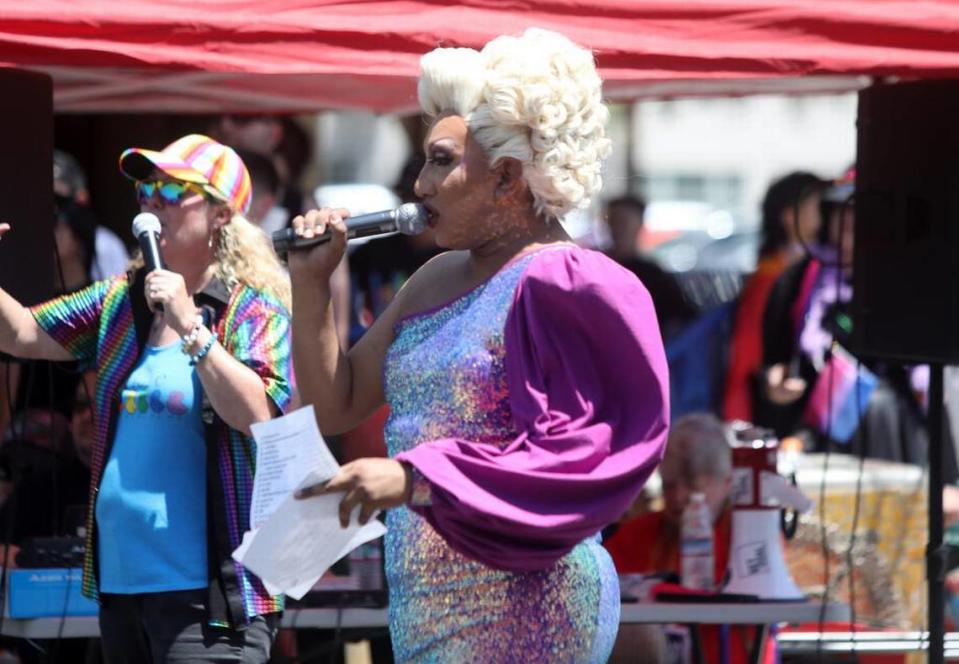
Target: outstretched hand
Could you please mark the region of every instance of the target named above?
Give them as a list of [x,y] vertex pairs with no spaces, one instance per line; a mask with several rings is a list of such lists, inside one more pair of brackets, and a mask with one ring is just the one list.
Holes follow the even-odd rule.
[[3,235],[11,229],[11,225],[8,223],[0,223],[0,239],[2,239]]
[[359,524],[366,524],[376,511],[399,506],[407,502],[412,490],[412,471],[408,465],[391,459],[381,458],[363,458],[344,465],[334,477],[326,483],[303,488],[294,495],[298,499],[332,493],[345,492],[339,508],[340,525],[345,528],[349,523],[351,513],[356,506],[360,505]]

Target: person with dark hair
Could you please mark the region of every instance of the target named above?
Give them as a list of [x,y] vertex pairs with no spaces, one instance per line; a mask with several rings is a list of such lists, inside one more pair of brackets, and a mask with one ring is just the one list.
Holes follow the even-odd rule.
[[814,242],[822,223],[819,208],[823,191],[829,186],[829,182],[811,173],[803,171],[794,171],[776,180],[769,186],[762,202],[761,241],[758,254],[760,259],[785,251],[795,254],[802,254],[803,246]]
[[[53,150],[53,189],[56,208],[59,214],[64,214],[76,233],[80,236],[86,250],[87,273],[90,280],[97,280],[123,273],[128,268],[129,254],[123,242],[114,232],[99,224],[90,205],[90,197],[85,173],[77,160],[71,155],[60,150]],[[78,232],[77,226],[82,226],[83,230]],[[92,233],[92,239],[87,236]]]
[[722,409],[724,419],[754,422],[754,407],[757,396],[757,373],[760,369],[763,355],[762,334],[762,319],[768,297],[774,283],[784,270],[803,256],[805,247],[814,242],[822,222],[820,211],[821,195],[828,182],[808,172],[796,171],[779,178],[770,185],[762,202],[761,240],[756,270],[747,280],[740,296],[732,334]]
[[646,207],[646,201],[637,195],[627,194],[610,200],[606,204],[606,221],[610,234],[611,248],[608,253],[614,257],[627,258],[635,255],[639,248],[638,244],[643,226]]
[[96,242],[97,222],[91,211],[82,207],[71,201],[55,198],[55,212],[54,235],[56,254],[54,264],[54,282],[61,293],[69,292],[87,285],[93,280],[92,272],[96,251]]
[[[97,262],[97,249],[101,231],[111,234],[98,226],[96,216],[87,204],[88,198],[85,176],[77,161],[67,153],[55,149],[53,157],[54,256],[52,281],[56,294],[66,294],[80,289],[92,283],[108,263]],[[4,432],[10,424],[11,409],[22,424],[29,426],[32,420],[40,421],[48,417],[50,409],[66,418],[71,416],[73,397],[79,377],[73,364],[66,366],[41,360],[11,361],[0,366],[0,392],[4,393],[0,401],[0,432]],[[8,386],[13,399],[8,402]]]
[[676,279],[655,262],[639,254],[639,239],[643,227],[646,204],[639,196],[625,195],[606,202],[605,221],[609,231],[611,242],[607,255],[621,265],[635,274],[647,289],[652,298],[664,339],[669,340],[696,316],[695,308],[687,302]]
[[[253,184],[253,197],[258,196],[258,189],[273,188],[272,205],[265,213],[255,209],[253,222],[269,236],[272,232],[288,227],[292,218],[314,204],[312,197],[304,193],[299,183],[300,177],[311,156],[309,136],[293,117],[260,113],[245,114],[232,114],[221,116],[213,132],[227,145],[248,155],[252,153],[272,161],[272,174],[268,173],[265,166],[260,168],[258,173],[250,173]],[[347,340],[349,336],[350,282],[348,261],[346,257],[334,276],[334,298],[339,324],[338,331],[342,339]],[[271,185],[274,174],[278,184]]]
[[[928,438],[922,404],[917,397],[926,369],[857,359],[852,343],[853,251],[855,210],[851,202],[854,186],[854,172],[850,170],[824,193],[824,228],[808,255],[785,270],[772,286],[763,320],[763,361],[755,423],[774,429],[778,436],[801,434],[809,450],[839,452],[919,465],[927,463]],[[956,478],[957,471],[953,445],[946,444],[943,471],[948,482]],[[858,377],[853,391],[839,386],[849,372]],[[853,414],[847,421],[838,414],[845,412]],[[849,405],[854,398],[860,405]]]
[[282,130],[280,139],[273,153],[274,161],[279,175],[281,193],[280,202],[289,213],[291,218],[306,211],[313,203],[312,197],[302,189],[300,182],[305,170],[312,160],[312,147],[311,138],[302,125],[291,116],[280,116],[279,121]]
[[285,212],[276,207],[277,199],[280,188],[280,180],[273,161],[270,157],[252,150],[242,149],[237,149],[236,152],[247,166],[252,182],[252,197],[248,214],[248,219],[268,234],[286,227],[288,220]]
[[313,201],[302,191],[299,180],[310,161],[312,153],[309,135],[293,117],[260,113],[245,114],[230,114],[222,116],[216,128],[216,134],[226,143],[236,148],[266,156],[272,160],[279,180],[275,197],[276,209],[285,211],[286,217],[283,221],[285,227],[292,217],[303,212]]
[[[395,234],[387,237],[374,239],[364,244],[351,253],[349,258],[353,307],[350,340],[354,343],[371,326],[373,322],[386,308],[409,277],[419,268],[440,251],[434,242],[432,230],[428,228],[423,232],[415,235]],[[415,153],[407,160],[393,189],[401,203],[417,201],[413,189],[416,178],[425,162],[421,154]]]
[[220,117],[216,131],[217,137],[236,148],[249,151],[268,156],[272,155],[281,141],[283,128],[277,115],[261,113],[246,113],[244,114],[227,114]]

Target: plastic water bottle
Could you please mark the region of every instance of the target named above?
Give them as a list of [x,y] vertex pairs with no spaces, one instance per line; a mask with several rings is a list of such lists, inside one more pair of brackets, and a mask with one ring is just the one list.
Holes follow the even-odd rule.
[[714,591],[714,562],[712,518],[703,493],[694,493],[683,513],[681,527],[681,582],[683,586],[692,589],[709,592]]

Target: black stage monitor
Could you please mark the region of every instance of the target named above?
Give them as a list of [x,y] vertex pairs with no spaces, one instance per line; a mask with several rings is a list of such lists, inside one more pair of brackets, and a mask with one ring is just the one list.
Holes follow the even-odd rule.
[[342,608],[374,608],[386,606],[388,593],[385,578],[383,550],[383,537],[371,542],[364,544],[336,563],[314,586],[300,601],[289,600],[287,604],[289,609],[313,607]]
[[0,68],[0,144],[0,222],[10,223],[14,229],[0,242],[0,286],[24,304],[33,304],[48,298],[53,294],[54,272],[52,166],[53,135],[52,84],[50,77],[39,73]]
[[855,351],[859,356],[909,362],[959,363],[959,79],[873,86],[859,93],[857,171],[856,175],[853,322]]

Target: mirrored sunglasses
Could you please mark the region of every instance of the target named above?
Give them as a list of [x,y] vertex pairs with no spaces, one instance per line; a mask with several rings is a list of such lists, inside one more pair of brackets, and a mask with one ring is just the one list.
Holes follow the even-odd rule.
[[146,203],[153,198],[154,194],[158,193],[161,201],[165,204],[172,205],[179,204],[189,196],[199,194],[205,198],[209,198],[204,190],[197,184],[174,180],[157,180],[153,181],[136,181],[137,198],[140,204]]

